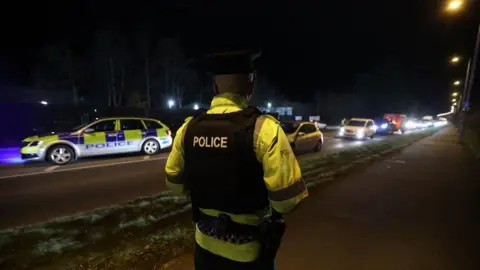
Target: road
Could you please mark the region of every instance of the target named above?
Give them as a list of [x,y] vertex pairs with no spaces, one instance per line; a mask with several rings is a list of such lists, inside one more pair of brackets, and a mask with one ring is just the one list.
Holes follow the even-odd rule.
[[[148,196],[156,194],[166,189],[164,181],[164,166],[169,153],[163,153],[152,157],[136,156],[82,160],[76,163],[64,166],[52,166],[44,163],[29,165],[0,166],[0,225],[0,229],[18,225],[35,223],[62,216],[74,214],[131,200],[141,196]],[[335,139],[332,134],[326,134],[323,152],[331,152],[361,145],[372,141],[355,141]],[[379,136],[373,140],[381,140],[385,138]]]
[[[365,166],[322,188],[310,190],[309,198],[294,212],[286,217],[287,230],[277,257],[276,270],[316,269],[329,270],[394,270],[398,269],[425,270],[473,270],[480,269],[480,261],[478,254],[480,247],[480,220],[478,213],[480,202],[480,183],[478,179],[478,162],[473,161],[465,150],[457,144],[457,135],[451,126],[428,138],[424,139],[381,161]],[[192,254],[187,254],[166,264],[168,270],[183,270],[192,269],[193,261]]]

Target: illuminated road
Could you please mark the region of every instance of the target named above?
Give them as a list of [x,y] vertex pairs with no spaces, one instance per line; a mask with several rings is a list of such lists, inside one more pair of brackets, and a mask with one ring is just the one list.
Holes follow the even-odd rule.
[[[0,166],[0,228],[43,221],[57,217],[68,215],[131,200],[141,196],[149,196],[165,190],[164,175],[164,169],[168,152],[152,157],[137,156],[82,160],[66,166],[54,166],[43,163],[31,165]],[[357,141],[343,140],[332,138],[332,134],[327,134],[322,152],[332,152],[372,142],[369,140],[361,142]],[[373,140],[382,140],[384,137],[377,137]]]

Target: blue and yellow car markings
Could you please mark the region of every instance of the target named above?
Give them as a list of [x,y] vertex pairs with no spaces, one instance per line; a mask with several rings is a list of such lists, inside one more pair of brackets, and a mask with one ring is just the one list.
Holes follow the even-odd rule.
[[[54,134],[42,137],[34,136],[26,138],[23,142],[42,141],[43,143],[39,145],[22,147],[20,152],[23,154],[37,154],[40,150],[44,151],[45,148],[57,142],[66,141],[73,145],[80,146],[85,150],[89,150],[107,147],[123,147],[132,145],[136,141],[140,141],[150,137],[157,138],[162,146],[173,143],[171,139],[167,133],[168,127],[156,119],[129,117],[121,117],[119,118],[106,118],[93,122],[92,124],[101,121],[115,120],[115,131],[103,132],[95,132],[90,134],[82,133],[80,134],[75,132],[69,133],[65,133],[56,135]],[[120,120],[131,120],[133,119],[142,121],[144,129],[134,130],[120,130]],[[164,128],[156,129],[146,129],[145,121],[153,121],[160,124]]]

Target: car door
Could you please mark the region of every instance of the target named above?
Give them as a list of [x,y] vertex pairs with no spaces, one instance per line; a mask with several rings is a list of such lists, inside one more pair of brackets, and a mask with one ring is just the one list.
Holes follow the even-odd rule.
[[116,122],[115,118],[108,120],[104,120],[94,123],[90,126],[86,127],[82,134],[83,136],[83,147],[79,147],[81,151],[80,156],[91,156],[112,154],[115,153],[115,148],[117,139]]
[[118,136],[118,140],[119,148],[123,152],[136,152],[141,150],[141,145],[143,136],[141,131],[145,129],[143,122],[139,119],[120,119],[120,128]]
[[302,124],[299,129],[297,133],[295,146],[297,151],[304,151],[308,149],[309,149],[310,142],[309,139],[309,134],[308,124]]
[[319,139],[317,135],[317,129],[313,123],[311,124],[305,124],[307,132],[306,133],[307,142],[306,149],[309,150],[314,149],[315,146]]

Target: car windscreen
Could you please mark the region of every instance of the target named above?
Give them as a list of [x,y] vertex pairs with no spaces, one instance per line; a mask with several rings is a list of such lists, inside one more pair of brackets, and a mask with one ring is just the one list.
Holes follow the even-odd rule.
[[294,123],[282,123],[281,125],[285,133],[288,134],[294,133],[297,129],[298,128],[298,124]]
[[351,120],[347,122],[346,125],[347,126],[363,127],[365,126],[365,121],[353,120]]

